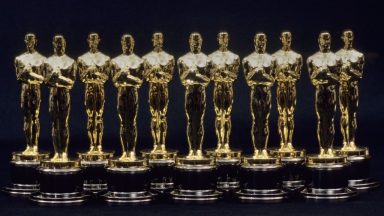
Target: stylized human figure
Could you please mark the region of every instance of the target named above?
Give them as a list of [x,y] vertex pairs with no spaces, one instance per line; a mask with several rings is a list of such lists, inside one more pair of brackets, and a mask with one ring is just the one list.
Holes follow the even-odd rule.
[[271,88],[275,81],[275,68],[276,62],[273,57],[265,52],[266,48],[267,38],[264,33],[257,33],[254,38],[255,52],[243,59],[243,66],[246,80],[249,87],[251,87],[251,109],[253,122],[252,127],[252,138],[254,149],[254,158],[268,158],[267,146],[269,134],[269,117],[271,109]]
[[105,97],[104,90],[104,83],[108,80],[110,69],[110,58],[99,51],[98,47],[100,40],[98,33],[90,33],[88,39],[89,51],[78,58],[78,68],[81,81],[85,83],[85,105],[88,118],[87,129],[90,142],[90,148],[89,153],[95,154],[102,153],[103,124],[103,117]]
[[69,140],[69,128],[68,121],[70,109],[70,90],[72,89],[76,76],[76,62],[65,54],[66,44],[64,37],[60,35],[56,35],[53,39],[54,54],[45,61],[44,70],[45,81],[49,88],[49,112],[51,113],[52,123],[52,135],[54,150],[54,155],[51,161],[68,161],[68,156],[67,156]]
[[154,140],[154,145],[152,153],[166,153],[166,146],[165,148],[167,129],[167,123],[166,116],[168,108],[169,97],[168,92],[168,84],[172,79],[175,62],[174,57],[163,50],[163,34],[159,32],[153,34],[152,40],[154,49],[143,57],[144,63],[144,74],[145,80],[149,82],[149,99],[150,111],[152,116],[151,121],[151,133]]
[[300,78],[301,72],[301,68],[303,64],[303,60],[301,55],[291,50],[291,46],[292,36],[290,32],[285,31],[281,33],[280,39],[282,43],[282,48],[273,54],[276,61],[277,100],[278,114],[278,127],[280,138],[280,151],[285,151],[289,152],[294,150],[292,143],[293,134],[294,128],[294,112],[296,105],[296,81]]
[[187,157],[189,159],[197,159],[203,157],[202,147],[204,134],[204,128],[203,124],[206,105],[206,94],[205,90],[210,81],[209,62],[208,56],[201,52],[202,38],[199,33],[191,33],[189,38],[190,52],[179,58],[177,62],[181,81],[186,90],[185,95],[185,108],[187,119],[187,137],[189,148],[189,153]]
[[216,115],[215,125],[218,142],[216,152],[230,152],[230,145],[229,145],[231,129],[231,115],[233,100],[233,82],[237,79],[239,66],[240,66],[240,60],[239,56],[235,54],[228,50],[229,37],[227,32],[220,32],[217,37],[219,45],[219,49],[211,54],[209,56],[211,63],[211,78],[214,83],[214,104]]
[[117,101],[117,107],[120,123],[120,140],[122,148],[122,154],[119,160],[129,160],[134,161],[136,158],[135,150],[137,141],[137,126],[136,121],[138,109],[138,91],[143,81],[143,60],[133,53],[135,42],[134,38],[128,34],[124,34],[121,39],[121,44],[123,53],[111,61],[112,81],[118,90]]
[[362,77],[363,73],[364,61],[364,55],[353,48],[353,38],[354,40],[353,31],[347,30],[343,32],[342,37],[341,37],[344,43],[344,47],[335,54],[340,57],[342,62],[341,72],[339,80],[340,84],[339,91],[339,102],[341,113],[341,118],[340,123],[343,140],[343,145],[342,150],[356,150],[357,147],[355,141],[355,134],[357,126],[356,115],[358,104],[359,95],[358,94],[358,82]]
[[15,60],[16,78],[21,84],[21,106],[24,116],[24,131],[26,139],[26,149],[21,153],[24,155],[38,155],[38,141],[40,130],[39,114],[40,108],[41,97],[40,84],[44,82],[43,71],[43,64],[46,58],[36,51],[37,40],[35,35],[33,33],[25,34],[25,42],[27,51],[21,55],[16,57]]
[[311,56],[307,59],[307,63],[311,82],[316,88],[315,99],[315,105],[317,116],[317,135],[320,146],[320,157],[334,157],[333,147],[334,133],[335,135],[334,124],[334,117],[336,109],[336,85],[338,84],[342,63],[340,57],[336,56],[330,49],[331,43],[331,36],[327,31],[319,34],[318,40],[320,51]]

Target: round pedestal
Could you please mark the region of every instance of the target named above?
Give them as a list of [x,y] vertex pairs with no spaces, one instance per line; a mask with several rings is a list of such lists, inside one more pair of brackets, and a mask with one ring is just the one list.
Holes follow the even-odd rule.
[[109,152],[104,152],[95,154],[91,153],[79,153],[80,165],[83,171],[84,175],[83,189],[84,191],[96,194],[107,190],[106,170],[105,169],[108,164],[108,159],[112,158],[113,153]]
[[345,157],[322,158],[318,156],[308,156],[307,161],[308,187],[301,192],[301,193],[305,198],[313,200],[323,200],[340,201],[350,199],[357,195],[356,190],[348,187],[348,175],[350,164],[347,162]]
[[343,155],[347,157],[347,161],[351,164],[349,168],[348,177],[348,185],[353,188],[359,191],[366,191],[378,188],[380,184],[376,180],[371,178],[370,173],[370,157],[367,148],[356,148],[358,149],[347,151],[339,150],[336,152],[340,155]]
[[153,199],[153,195],[149,191],[150,173],[150,169],[144,160],[131,161],[127,161],[111,160],[109,166],[106,170],[107,174],[108,192],[103,195],[106,202],[114,204],[135,203],[145,203],[149,202]]
[[213,160],[207,158],[197,159],[193,159],[179,158],[174,172],[175,190],[171,192],[171,194],[174,200],[184,202],[209,202],[216,201],[220,197],[221,193],[215,190],[216,177],[215,173],[217,168],[213,164]]
[[219,191],[223,192],[224,197],[230,197],[233,193],[239,189],[238,171],[241,161],[241,150],[218,151],[215,149],[210,149],[206,151],[207,156],[215,159],[217,169],[216,174],[217,178],[216,187]]
[[173,176],[173,171],[175,164],[175,159],[178,151],[168,150],[165,152],[153,152],[149,150],[145,150],[141,152],[143,157],[148,160],[148,164],[151,169],[150,178],[150,189],[154,192],[160,194],[166,194],[172,191],[174,187]]
[[249,157],[245,157],[242,164],[240,168],[240,190],[236,194],[240,201],[247,202],[280,202],[286,197],[286,193],[282,190],[280,185],[281,179],[281,173],[282,169],[278,158],[256,159]]
[[27,155],[23,155],[22,153],[13,153],[12,160],[10,162],[11,184],[8,186],[3,188],[3,191],[11,195],[18,196],[26,196],[32,193],[39,191],[39,184],[38,179],[37,168],[40,164],[40,160],[47,159],[49,155],[45,153],[31,156]]
[[276,157],[280,157],[281,161],[282,169],[282,188],[287,191],[291,194],[295,194],[301,190],[305,187],[305,151],[303,150],[281,151],[280,149],[271,149],[269,151],[272,156]]
[[38,169],[39,175],[40,188],[40,192],[35,193],[31,195],[30,199],[35,202],[42,205],[74,205],[83,203],[86,200],[87,196],[82,193],[82,172],[77,161],[63,162],[57,162],[43,161],[41,165]]

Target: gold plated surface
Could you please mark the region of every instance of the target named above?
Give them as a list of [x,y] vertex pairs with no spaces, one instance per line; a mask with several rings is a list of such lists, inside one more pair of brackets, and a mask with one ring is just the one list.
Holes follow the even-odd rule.
[[51,115],[52,123],[52,140],[54,148],[54,155],[51,159],[52,162],[64,162],[68,161],[69,128],[68,121],[70,110],[70,91],[74,84],[76,76],[76,62],[65,54],[66,44],[64,37],[60,35],[56,35],[53,39],[54,54],[45,61],[44,68],[45,83],[49,86],[49,111]]
[[355,140],[355,136],[357,125],[356,115],[358,106],[359,95],[358,82],[363,77],[364,55],[353,48],[353,44],[354,36],[352,30],[345,30],[343,33],[341,38],[345,46],[335,54],[341,58],[342,64],[339,80],[340,84],[339,89],[339,102],[341,114],[340,124],[341,132],[343,139],[343,144],[341,151],[348,155],[355,154],[353,153],[360,154],[364,149],[357,147]]
[[292,143],[294,127],[294,113],[296,105],[296,81],[300,78],[301,72],[301,68],[303,64],[303,60],[301,55],[295,52],[291,48],[292,36],[290,32],[286,31],[281,33],[280,39],[282,44],[282,48],[273,54],[276,61],[276,71],[277,91],[276,98],[277,96],[278,119],[278,129],[280,137],[280,152],[293,152],[295,151],[294,147]]
[[315,105],[317,117],[317,136],[320,147],[320,157],[335,157],[333,147],[334,136],[335,132],[334,125],[334,117],[336,109],[336,85],[338,85],[342,63],[341,59],[330,50],[331,42],[331,35],[327,32],[321,32],[318,39],[320,51],[311,56],[307,60],[307,64],[311,82],[316,89],[315,96]]
[[227,32],[220,32],[217,37],[219,48],[218,50],[209,55],[211,79],[214,83],[214,94],[213,99],[216,116],[215,124],[216,134],[218,141],[216,149],[217,156],[227,155],[232,155],[230,147],[230,135],[232,126],[231,121],[231,115],[233,100],[233,82],[237,79],[240,62],[239,56],[228,50],[229,36]]
[[86,112],[88,117],[87,128],[90,145],[89,151],[81,156],[85,159],[89,158],[99,160],[96,156],[105,157],[110,154],[104,153],[102,148],[103,130],[104,128],[103,123],[104,101],[105,103],[104,83],[108,80],[110,71],[110,58],[98,50],[100,39],[99,35],[96,33],[90,33],[87,39],[89,47],[89,51],[81,56],[77,60],[80,80],[85,84],[85,103]]
[[166,143],[167,127],[167,123],[166,116],[168,108],[169,97],[168,92],[168,84],[171,80],[173,76],[173,72],[175,64],[175,61],[173,56],[163,51],[163,45],[164,39],[162,33],[158,32],[153,34],[152,40],[153,44],[153,51],[143,56],[144,66],[144,77],[147,82],[149,82],[149,98],[150,112],[152,117],[151,120],[151,132],[154,142],[153,148],[151,154],[167,155]]
[[186,90],[185,95],[185,109],[187,120],[187,138],[189,150],[187,157],[187,159],[193,159],[200,160],[204,158],[202,150],[202,147],[204,135],[204,117],[206,106],[206,88],[210,81],[209,60],[208,56],[201,52],[202,38],[199,33],[191,33],[189,38],[190,52],[179,58],[177,63],[181,81]]
[[247,84],[251,89],[250,104],[252,115],[252,141],[254,149],[254,153],[253,157],[262,159],[270,157],[267,151],[267,147],[269,134],[269,118],[271,107],[271,88],[275,81],[275,70],[276,60],[270,55],[265,52],[266,48],[267,38],[264,33],[257,33],[254,38],[255,53],[254,52],[243,59],[243,67]]
[[111,61],[112,64],[111,71],[112,80],[115,86],[118,90],[117,99],[117,108],[120,124],[120,141],[122,149],[122,154],[118,160],[135,161],[136,159],[136,155],[135,150],[137,142],[137,126],[136,121],[138,109],[138,91],[143,81],[143,73],[144,67],[143,60],[135,54],[133,53],[135,42],[134,38],[128,34],[124,34],[121,39],[121,44],[123,53]]
[[21,106],[24,116],[24,130],[26,141],[26,149],[22,153],[22,155],[36,156],[39,157],[38,145],[38,141],[40,130],[40,126],[39,117],[41,97],[40,84],[44,82],[43,71],[43,66],[46,58],[36,51],[37,39],[35,34],[31,33],[25,35],[24,41],[26,46],[27,51],[15,58],[16,79],[21,83]]

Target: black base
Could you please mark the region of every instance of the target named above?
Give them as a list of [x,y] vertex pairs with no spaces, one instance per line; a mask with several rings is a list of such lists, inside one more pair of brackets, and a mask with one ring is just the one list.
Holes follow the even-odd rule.
[[[216,177],[215,173],[217,168],[212,164],[200,165],[194,164],[196,165],[177,165],[174,170],[175,184],[175,190],[171,194],[173,199],[177,201],[195,202],[211,202],[216,200],[220,197],[221,193],[215,191]],[[209,163],[210,159],[205,160]]]
[[39,191],[39,184],[30,184],[32,185],[24,184],[12,184],[8,186],[7,186],[2,189],[3,192],[7,193],[12,196],[29,196],[29,195],[38,191]]
[[74,205],[83,203],[89,197],[82,192],[82,181],[83,183],[82,174],[83,174],[80,168],[61,168],[63,169],[44,168],[42,167],[38,169],[39,173],[40,188],[40,192],[31,195],[30,199],[35,202],[42,205]]
[[125,168],[119,167],[108,167],[107,170],[108,192],[103,195],[105,201],[109,203],[123,204],[124,203],[133,203],[148,202],[153,199],[153,194],[149,193],[150,171],[149,167],[143,166],[134,166]]
[[350,199],[355,197],[357,194],[355,189],[348,187],[348,180],[347,180],[349,172],[350,164],[343,162],[336,163],[319,163],[311,164],[307,165],[308,179],[308,187],[301,192],[302,196],[305,198],[313,200],[325,200],[334,201],[336,200],[341,201]]
[[106,169],[105,169],[108,163],[107,159],[104,161],[81,161],[81,167],[83,171],[84,182],[83,183],[83,190],[86,192],[97,194],[98,193],[104,192],[108,189],[107,184],[106,173]]
[[358,192],[354,189],[349,187],[342,188],[328,189],[319,189],[313,188],[309,187],[311,188],[306,188],[302,191],[301,192],[302,196],[307,199],[317,201],[342,201],[349,200],[356,197]]
[[240,185],[238,178],[238,172],[240,165],[240,159],[218,159],[216,160],[217,172],[216,170],[217,179],[216,188],[220,191],[224,193],[232,193],[238,190]]
[[367,191],[375,189],[379,187],[379,182],[375,180],[370,177],[370,157],[368,156],[350,156],[346,159],[352,164],[349,168],[348,181],[348,186],[353,188],[361,192],[362,191]]
[[299,157],[297,158],[281,158],[282,170],[282,188],[288,192],[292,193],[296,193],[304,189],[305,185],[305,158],[303,157]]
[[147,203],[151,202],[153,198],[153,194],[152,194],[147,191],[141,191],[137,192],[107,192],[107,193],[102,195],[102,196],[107,203],[112,204],[136,204],[134,203],[140,204]]
[[171,192],[172,197],[175,201],[182,202],[199,202],[206,203],[213,202],[219,199],[221,195],[221,193],[215,190],[186,190],[178,189]]
[[41,162],[37,161],[11,161],[10,163],[11,181],[11,185],[3,188],[3,191],[11,195],[16,196],[27,196],[35,192],[39,191],[39,184],[38,179],[37,168]]
[[252,189],[243,189],[235,193],[237,197],[241,202],[264,202],[269,203],[280,202],[285,199],[287,194],[283,190],[279,189],[272,189],[266,190],[258,189],[260,190]]
[[173,176],[173,172],[175,164],[175,160],[173,159],[160,159],[156,160],[149,160],[149,167],[151,168],[150,177],[151,181],[150,186],[150,190],[156,193],[161,194],[166,194],[172,191],[174,187]]
[[38,192],[31,195],[30,200],[31,200],[40,205],[54,205],[52,206],[61,205],[79,205],[85,202],[86,201],[88,196],[80,192],[68,193],[46,193]]
[[281,183],[281,172],[282,170],[280,165],[272,163],[259,164],[245,164],[241,166],[240,171],[240,184],[241,190],[236,193],[237,197],[240,201],[249,202],[280,202],[286,197],[286,193],[281,189],[280,181]]

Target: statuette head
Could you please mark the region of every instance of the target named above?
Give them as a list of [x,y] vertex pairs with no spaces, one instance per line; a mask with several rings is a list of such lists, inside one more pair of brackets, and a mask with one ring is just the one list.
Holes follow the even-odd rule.
[[254,43],[255,49],[257,53],[264,53],[266,49],[267,38],[266,34],[262,33],[256,33],[254,37]]
[[319,47],[321,52],[328,52],[330,51],[331,41],[331,37],[330,33],[327,32],[323,32],[319,34],[318,43],[319,43]]
[[55,35],[53,39],[53,43],[51,44],[53,44],[54,52],[55,54],[60,56],[65,54],[66,44],[65,38],[61,35]]
[[90,33],[88,36],[87,41],[91,52],[93,52],[93,53],[98,51],[98,46],[100,42],[100,38],[98,34],[96,33]]
[[34,52],[37,44],[37,39],[34,33],[29,33],[25,35],[24,43],[25,41],[27,51],[31,53]]
[[196,53],[202,52],[201,51],[202,43],[203,39],[202,41],[202,37],[199,33],[193,32],[195,33],[191,33],[189,39],[189,43],[191,52]]
[[132,54],[133,52],[134,47],[135,43],[135,41],[132,35],[128,34],[124,34],[121,39],[121,44],[123,53],[126,54]]

